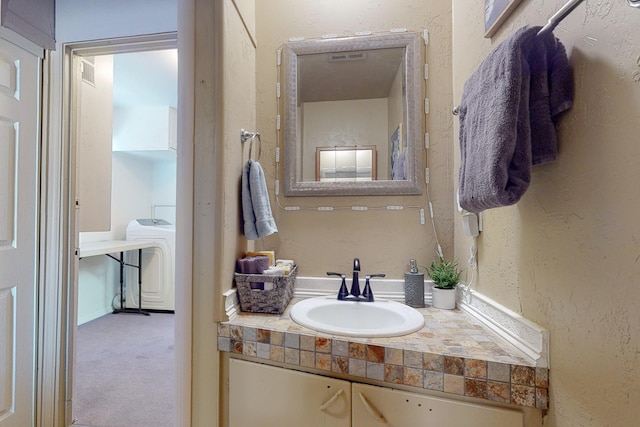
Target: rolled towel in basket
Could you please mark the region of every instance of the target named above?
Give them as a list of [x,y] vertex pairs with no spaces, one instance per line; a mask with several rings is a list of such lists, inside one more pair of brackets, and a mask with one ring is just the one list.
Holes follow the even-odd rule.
[[249,251],[244,255],[247,257],[253,257],[257,256],[264,255],[268,256],[270,258],[270,262],[269,265],[275,265],[275,251],[271,250],[263,250],[259,251]]
[[263,274],[268,275],[286,275],[288,270],[284,267],[275,267],[275,266],[267,269],[263,271]]
[[270,257],[265,255],[261,255],[259,256],[253,257],[256,267],[256,273],[261,274],[270,267]]
[[293,268],[293,267],[295,264],[294,260],[282,259],[277,259],[275,263],[276,266],[287,266],[291,268]]
[[253,274],[256,272],[255,267],[255,260],[252,258],[245,257],[237,260],[238,267],[238,271],[243,274]]

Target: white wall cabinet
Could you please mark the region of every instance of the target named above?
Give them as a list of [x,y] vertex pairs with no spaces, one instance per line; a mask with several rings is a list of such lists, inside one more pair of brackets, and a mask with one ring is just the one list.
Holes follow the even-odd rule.
[[246,427],[250,426],[273,427],[293,426],[316,427],[326,426],[339,427],[351,427],[351,382],[234,359],[230,359],[229,368],[229,427]]
[[463,426],[486,427],[524,427],[524,413],[516,410],[428,396],[394,389],[357,383],[230,358],[229,369],[229,427],[242,427],[258,425],[266,427],[297,426],[312,427],[316,426],[389,427],[459,427]]
[[168,106],[145,106],[147,107],[118,108],[114,109],[113,130],[113,151],[170,151],[175,152],[177,147],[177,114],[176,109]]

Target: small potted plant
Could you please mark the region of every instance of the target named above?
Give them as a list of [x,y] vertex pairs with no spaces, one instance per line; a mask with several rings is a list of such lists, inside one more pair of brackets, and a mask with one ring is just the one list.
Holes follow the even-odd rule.
[[456,305],[456,287],[459,282],[461,272],[458,268],[458,260],[447,261],[440,257],[437,263],[434,259],[429,267],[425,268],[428,275],[434,283],[432,295],[432,306],[436,308],[447,309],[454,309]]

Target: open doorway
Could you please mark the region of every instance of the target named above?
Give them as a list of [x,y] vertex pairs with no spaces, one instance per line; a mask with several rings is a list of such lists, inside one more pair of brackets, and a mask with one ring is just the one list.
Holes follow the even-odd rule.
[[[125,425],[173,426],[175,367],[174,358],[175,260],[177,63],[176,36],[170,39],[130,43],[97,42],[71,50],[71,150],[76,152],[76,240],[80,249],[78,261],[75,265],[71,315],[75,321],[70,356],[72,361],[72,417],[75,424],[94,426]],[[135,242],[135,250],[128,250],[130,242]]]

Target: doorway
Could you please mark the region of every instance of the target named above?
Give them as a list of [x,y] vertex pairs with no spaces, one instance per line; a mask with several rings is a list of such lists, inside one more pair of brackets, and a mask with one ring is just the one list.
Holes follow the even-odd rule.
[[[139,235],[141,220],[158,221],[175,226],[176,141],[174,136],[177,101],[177,74],[174,68],[172,94],[167,95],[167,62],[177,67],[177,43],[175,34],[144,40],[109,40],[76,45],[70,48],[70,130],[71,152],[76,154],[71,194],[77,194],[74,237],[80,250],[74,266],[70,303],[70,336],[68,384],[72,398],[71,414],[75,424],[95,426],[115,424],[113,419],[91,419],[90,413],[77,406],[82,404],[95,411],[98,404],[108,405],[102,414],[132,412],[117,396],[127,394],[122,385],[142,380],[133,362],[142,357],[147,374],[139,385],[144,391],[128,397],[140,403],[140,395],[155,401],[154,390],[166,387],[166,370],[157,369],[165,383],[154,385],[154,371],[146,369],[154,357],[160,354],[126,353],[128,338],[145,348],[154,343],[173,350],[173,320],[175,283],[167,284],[176,277],[174,268],[167,265],[175,258],[175,243],[145,249],[142,255],[142,294],[137,290],[137,270],[129,268],[137,263],[137,250],[125,258],[123,276],[118,273],[123,262],[118,262],[118,252],[83,257],[83,246],[90,242],[128,241]],[[105,69],[112,69],[111,117],[106,112],[110,105],[94,111],[98,101],[90,97],[91,108],[79,109],[83,88],[88,92],[98,88],[97,79]],[[78,369],[82,357],[88,357],[91,363],[99,363],[101,358],[110,359],[105,372],[89,367],[92,384],[86,388],[78,383],[88,379]],[[160,129],[166,140],[166,146],[140,146],[141,139],[148,136],[149,142],[164,144],[163,137],[153,133]],[[117,418],[122,425],[146,425],[137,418]],[[86,332],[100,327],[103,335],[86,340]],[[115,347],[123,342],[125,354],[116,357]],[[164,393],[163,399],[171,400],[164,406],[173,407],[174,395]],[[123,123],[147,125],[146,129],[127,128]],[[131,331],[142,326],[139,337],[151,338],[148,344]],[[107,140],[108,149],[97,147],[100,139]],[[164,413],[162,417],[172,425],[173,415]],[[133,312],[115,314],[123,305]],[[105,394],[112,387],[115,400]],[[87,393],[95,393],[94,399],[88,399]],[[129,232],[135,225],[138,235]],[[163,425],[154,420],[147,425]],[[121,387],[109,383],[113,378]],[[119,287],[122,276],[125,287]],[[100,154],[87,153],[87,148]],[[87,347],[94,352],[87,356]],[[104,349],[95,348],[103,342]]]

